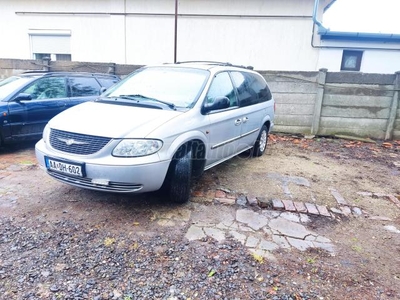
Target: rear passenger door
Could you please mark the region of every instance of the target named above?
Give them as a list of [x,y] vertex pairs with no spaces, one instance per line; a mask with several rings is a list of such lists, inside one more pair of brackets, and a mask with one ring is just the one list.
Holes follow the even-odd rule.
[[95,77],[87,76],[69,76],[68,81],[68,86],[70,97],[67,103],[66,108],[68,108],[84,102],[96,99],[100,95],[100,91],[101,87],[99,83]]
[[248,72],[242,72],[236,71],[231,73],[232,79],[238,94],[240,110],[241,114],[240,117],[242,121],[241,132],[241,137],[238,143],[238,149],[243,150],[253,146],[257,138],[264,119],[268,112],[269,105],[273,110],[273,104],[271,100],[272,96],[268,87],[265,81],[260,75]]

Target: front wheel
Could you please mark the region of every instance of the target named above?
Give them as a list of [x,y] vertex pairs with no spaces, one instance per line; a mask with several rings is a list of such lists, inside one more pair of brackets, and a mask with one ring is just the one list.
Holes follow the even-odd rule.
[[170,168],[168,172],[168,187],[170,200],[177,203],[184,203],[188,201],[190,197],[191,178],[192,170],[192,152],[190,149],[186,154],[178,158],[174,158],[171,162]]
[[252,150],[252,155],[255,157],[259,157],[263,155],[267,147],[268,137],[268,129],[264,124],[262,127],[255,143]]

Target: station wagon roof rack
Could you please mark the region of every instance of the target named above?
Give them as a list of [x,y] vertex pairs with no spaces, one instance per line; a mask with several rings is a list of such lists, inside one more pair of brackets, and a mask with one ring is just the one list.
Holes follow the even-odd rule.
[[234,64],[227,62],[209,61],[179,61],[181,62],[176,62],[176,64],[194,63],[200,63],[213,65],[224,66],[229,66],[243,68],[251,70],[252,70],[254,69],[253,66],[234,65]]
[[53,75],[62,74],[62,75],[66,74],[70,74],[79,75],[79,74],[83,75],[100,76],[104,76],[106,75],[112,77],[118,77],[117,75],[108,73],[89,72],[85,71],[84,72],[78,71],[80,72],[72,71],[52,71],[36,70],[33,70],[29,71],[25,71],[20,74],[28,74],[26,75],[33,74],[42,74],[45,76],[49,75],[49,76]]
[[29,71],[25,71],[21,73],[23,74],[34,73],[42,74],[43,73],[49,73],[49,71],[37,70],[33,70]]

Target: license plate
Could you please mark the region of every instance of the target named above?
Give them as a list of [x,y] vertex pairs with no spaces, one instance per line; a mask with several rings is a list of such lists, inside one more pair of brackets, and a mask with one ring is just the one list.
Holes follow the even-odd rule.
[[67,162],[54,159],[46,157],[45,160],[47,169],[51,170],[56,172],[63,173],[74,176],[83,177],[84,177],[84,165],[82,164]]

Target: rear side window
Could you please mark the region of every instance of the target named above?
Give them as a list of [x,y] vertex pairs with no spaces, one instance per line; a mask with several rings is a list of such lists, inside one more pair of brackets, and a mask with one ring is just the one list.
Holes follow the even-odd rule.
[[92,77],[70,77],[69,79],[69,83],[71,91],[71,97],[77,97],[88,96],[99,95],[100,93],[100,86],[96,79]]
[[239,99],[239,103],[240,107],[252,105],[273,99],[271,93],[264,79],[260,75],[244,72],[232,72],[231,74],[236,88],[238,93]]
[[117,80],[119,79],[115,78],[98,77],[97,76],[98,82],[99,80],[101,86],[107,88],[107,89],[119,81]]

